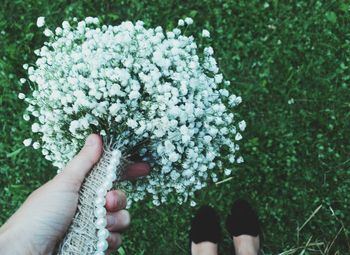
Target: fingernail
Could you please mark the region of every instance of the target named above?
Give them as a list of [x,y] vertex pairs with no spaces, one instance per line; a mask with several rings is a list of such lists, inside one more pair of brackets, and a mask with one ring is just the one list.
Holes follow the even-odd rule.
[[94,146],[96,143],[96,138],[95,140],[94,136],[90,135],[87,139],[85,143],[85,146]]

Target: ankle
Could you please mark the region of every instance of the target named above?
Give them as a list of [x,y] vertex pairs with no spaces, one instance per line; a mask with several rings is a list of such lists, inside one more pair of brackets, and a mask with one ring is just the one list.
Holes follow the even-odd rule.
[[218,244],[206,241],[205,241],[197,244],[193,242],[192,241],[191,248],[191,254],[194,255],[218,255]]
[[235,237],[234,235],[233,240],[233,241],[235,249],[236,255],[257,255],[259,250],[260,242],[259,236],[256,237],[248,235],[242,235]]
[[235,249],[235,254],[238,255],[257,255],[258,253],[258,252],[253,250],[253,249],[250,248],[250,250],[248,249],[239,250]]

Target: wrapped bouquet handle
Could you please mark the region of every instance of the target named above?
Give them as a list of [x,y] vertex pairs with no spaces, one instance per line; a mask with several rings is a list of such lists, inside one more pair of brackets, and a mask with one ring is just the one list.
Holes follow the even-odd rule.
[[[172,31],[165,31],[160,27],[146,29],[142,20],[135,23],[127,21],[116,26],[102,25],[97,18],[88,17],[84,20],[65,21],[53,31],[46,27],[44,33],[49,39],[34,53],[39,56],[34,65],[23,64],[29,78],[20,78],[23,87],[29,85],[32,90],[31,95],[19,94],[29,105],[23,116],[25,120],[32,121],[32,137],[23,141],[25,145],[41,150],[43,155],[57,167],[59,172],[81,147],[84,138],[91,133],[101,134],[105,140],[103,156],[86,178],[81,189],[77,212],[67,233],[59,247],[58,254],[103,254],[107,247],[106,212],[104,208],[105,196],[114,181],[128,193],[129,202],[136,202],[148,196],[156,206],[167,202],[170,193],[176,193],[179,204],[189,201],[194,206],[193,194],[207,185],[211,181],[215,182],[230,175],[234,163],[243,163],[243,158],[237,154],[239,146],[236,142],[242,139],[241,131],[245,129],[246,123],[238,119],[232,108],[242,102],[242,98],[233,94],[229,83],[219,71],[212,47],[203,45],[210,36],[209,31],[203,29],[201,41],[198,46],[193,36],[183,34],[180,28],[193,24],[192,18],[181,19]],[[120,181],[123,166],[133,155],[147,161],[152,165],[152,173],[138,182]],[[45,19],[41,16],[36,24],[40,27],[45,26]]]
[[102,254],[108,248],[108,244],[106,240],[109,235],[109,231],[105,228],[107,224],[106,220],[105,197],[107,192],[112,188],[113,182],[119,181],[122,175],[123,164],[121,156],[121,151],[117,149],[113,150],[105,148],[99,161],[93,168],[85,179],[81,187],[77,210],[70,226],[62,242],[60,243],[57,254],[63,255],[82,254],[93,254],[97,255]]

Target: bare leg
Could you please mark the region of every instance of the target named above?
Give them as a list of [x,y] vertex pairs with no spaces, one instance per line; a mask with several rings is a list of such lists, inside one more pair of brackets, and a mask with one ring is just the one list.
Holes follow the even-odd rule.
[[208,241],[204,241],[197,244],[196,245],[193,241],[191,247],[191,254],[194,255],[218,255],[218,245],[214,243]]
[[245,235],[241,235],[236,237],[234,235],[233,237],[233,241],[235,249],[236,255],[257,255],[259,250],[260,242],[259,236],[255,237],[256,236]]

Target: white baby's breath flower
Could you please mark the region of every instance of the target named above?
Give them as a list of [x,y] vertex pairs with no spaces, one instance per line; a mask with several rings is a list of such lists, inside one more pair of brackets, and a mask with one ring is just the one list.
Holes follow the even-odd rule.
[[63,21],[62,23],[62,27],[64,30],[68,30],[70,27],[70,25],[68,21]]
[[237,133],[235,137],[235,140],[238,141],[242,139],[242,135],[239,133]]
[[185,23],[183,19],[179,19],[178,22],[178,26],[184,26],[185,24]]
[[31,145],[32,141],[32,139],[30,138],[28,138],[24,140],[23,143],[24,145],[28,147],[29,146]]
[[239,157],[238,157],[236,162],[239,164],[244,162],[244,160],[242,156],[241,156]]
[[227,176],[231,174],[232,170],[230,169],[225,169],[224,172],[225,175]]
[[29,121],[30,120],[30,116],[27,114],[23,114],[23,118],[25,121]]
[[212,137],[208,135],[204,136],[203,140],[204,138],[205,143],[210,143],[212,139]]
[[209,56],[214,54],[214,51],[212,47],[207,47],[205,48],[204,49],[204,54]]
[[139,98],[141,95],[138,91],[132,90],[134,91],[130,92],[129,97],[131,100]]
[[32,123],[32,132],[36,133],[39,132],[40,128],[39,124],[38,123],[34,123],[33,125]]
[[207,38],[211,37],[210,36],[210,32],[208,30],[204,29],[203,31],[202,29],[202,37]]
[[55,34],[59,36],[60,34],[61,36],[63,31],[61,27],[57,27],[55,30]]
[[75,134],[77,129],[80,127],[79,122],[80,121],[74,120],[72,121],[71,122],[69,127],[69,131],[73,134]]
[[45,36],[49,37],[54,35],[52,31],[50,29],[46,28],[43,33],[44,33]]
[[24,78],[20,78],[20,83],[24,84],[26,81],[26,79]]
[[137,126],[137,122],[133,119],[128,119],[127,122],[127,124],[130,128],[135,129]]
[[37,23],[36,24],[38,28],[39,26],[39,28],[44,26],[45,24],[45,17],[38,17],[37,19]]
[[185,20],[184,20],[187,25],[189,25],[193,24],[193,19],[189,17],[186,17]]
[[237,105],[241,103],[242,101],[242,99],[239,95],[236,99],[236,103]]
[[294,104],[295,100],[294,102],[294,98],[292,98],[288,100],[288,103],[289,105]]
[[43,155],[48,155],[49,152],[45,149],[43,149],[42,152]]
[[240,96],[238,97],[235,95],[231,95],[229,98],[229,105],[233,107],[238,105],[242,102],[242,98]]
[[19,99],[25,99],[25,94],[23,93],[19,93],[18,96]]
[[243,120],[238,123],[238,124],[241,131],[244,131],[246,127],[246,122]]
[[[223,80],[223,75],[222,74],[218,74],[214,76],[215,83],[220,84]],[[226,90],[221,90],[224,91],[228,91]]]
[[39,149],[40,147],[40,146],[39,142],[34,142],[33,145],[32,145],[34,149]]
[[179,157],[180,157],[178,153],[174,152],[173,152],[169,155],[169,159],[171,162],[175,162],[178,161]]

